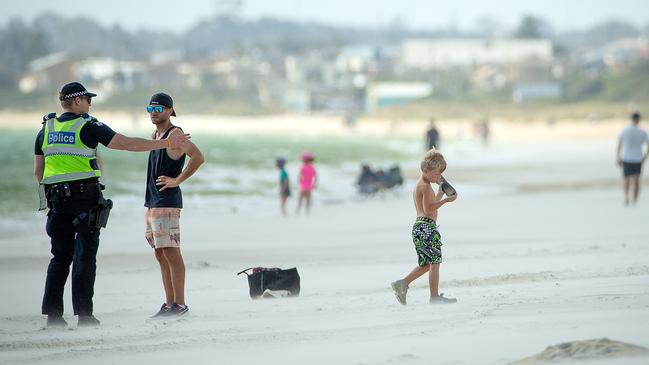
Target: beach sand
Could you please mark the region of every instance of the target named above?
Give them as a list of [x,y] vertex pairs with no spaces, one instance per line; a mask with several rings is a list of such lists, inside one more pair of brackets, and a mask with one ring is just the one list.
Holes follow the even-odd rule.
[[[252,205],[235,211],[188,202],[181,218],[183,252],[187,268],[186,296],[191,316],[176,322],[146,322],[164,300],[158,266],[143,236],[143,209],[140,201],[116,201],[117,206],[101,238],[95,293],[95,314],[102,322],[101,327],[77,329],[67,284],[65,317],[72,328],[58,331],[46,330],[39,310],[50,249],[42,214],[0,238],[0,281],[0,364],[173,364],[254,364],[505,364],[532,356],[557,343],[605,337],[649,348],[649,225],[649,200],[645,178],[645,194],[636,206],[623,207],[620,174],[613,161],[615,142],[605,131],[591,138],[573,139],[569,133],[543,139],[532,130],[526,139],[467,147],[449,146],[447,177],[460,193],[458,201],[441,208],[439,220],[445,262],[441,266],[441,291],[460,301],[454,305],[428,305],[427,281],[424,276],[410,286],[407,306],[398,305],[388,284],[409,272],[417,262],[409,232],[415,217],[410,196],[417,160],[406,166],[408,179],[402,191],[368,199],[354,199],[332,202],[317,200],[312,216],[281,218],[275,209],[255,209]],[[250,300],[246,278],[235,273],[250,266],[298,267],[303,286],[299,298]],[[648,364],[648,357],[630,356],[592,361],[596,364]],[[466,149],[485,148],[483,153],[467,155]]]

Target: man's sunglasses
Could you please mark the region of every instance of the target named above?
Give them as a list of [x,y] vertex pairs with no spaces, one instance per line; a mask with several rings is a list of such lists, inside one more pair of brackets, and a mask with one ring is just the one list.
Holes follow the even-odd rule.
[[91,97],[79,97],[82,99],[87,99],[88,104],[91,105]]
[[162,106],[154,106],[150,105],[146,107],[147,112],[150,113],[154,112],[155,111],[157,113],[162,113],[164,109],[164,107]]

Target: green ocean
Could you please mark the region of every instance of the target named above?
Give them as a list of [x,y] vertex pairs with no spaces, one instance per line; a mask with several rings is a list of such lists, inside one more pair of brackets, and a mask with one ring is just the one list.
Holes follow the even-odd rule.
[[[321,197],[336,199],[352,196],[355,192],[354,183],[362,162],[381,168],[387,168],[393,164],[416,161],[422,149],[421,141],[411,138],[363,136],[330,136],[226,135],[203,134],[197,133],[192,135],[192,140],[203,152],[206,162],[194,176],[182,185],[186,193],[194,199],[218,199],[222,197],[247,199],[265,197],[276,198],[277,172],[274,166],[274,158],[281,155],[287,159],[287,167],[291,180],[295,184],[300,165],[299,155],[306,150],[314,152],[316,156],[315,164],[320,177],[319,186]],[[33,173],[33,160],[36,131],[14,130],[3,130],[0,134],[0,154],[4,157],[3,172],[0,181],[0,217],[19,219],[21,215],[32,214],[38,206],[37,185]],[[110,150],[100,145],[98,151],[104,162],[105,169],[102,180],[107,187],[106,192],[107,196],[124,195],[143,200],[148,153]]]

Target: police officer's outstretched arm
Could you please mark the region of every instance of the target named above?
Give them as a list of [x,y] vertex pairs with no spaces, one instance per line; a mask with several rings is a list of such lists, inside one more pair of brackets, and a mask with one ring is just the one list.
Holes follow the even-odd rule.
[[109,148],[118,150],[137,151],[148,151],[166,148],[183,148],[190,138],[190,134],[178,133],[171,134],[168,138],[160,140],[154,140],[135,137],[130,137],[117,133],[116,133],[107,146]]

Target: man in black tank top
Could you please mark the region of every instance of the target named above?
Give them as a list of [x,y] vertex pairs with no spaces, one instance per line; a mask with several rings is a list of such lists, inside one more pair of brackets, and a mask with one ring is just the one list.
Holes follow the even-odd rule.
[[[147,180],[145,200],[146,214],[146,231],[145,236],[150,246],[154,248],[155,256],[160,266],[165,294],[165,300],[160,309],[153,317],[160,318],[182,316],[189,311],[184,299],[185,267],[180,250],[180,231],[179,220],[182,207],[182,194],[179,185],[195,173],[204,161],[203,155],[194,143],[188,142],[181,148],[169,148],[151,151],[149,157],[147,172]],[[164,93],[158,93],[153,95],[147,108],[152,122],[157,128],[152,135],[153,139],[164,139],[171,135],[179,133],[184,133],[181,128],[172,124],[170,117],[176,115],[171,97]],[[189,161],[185,167],[185,157],[189,155]]]

